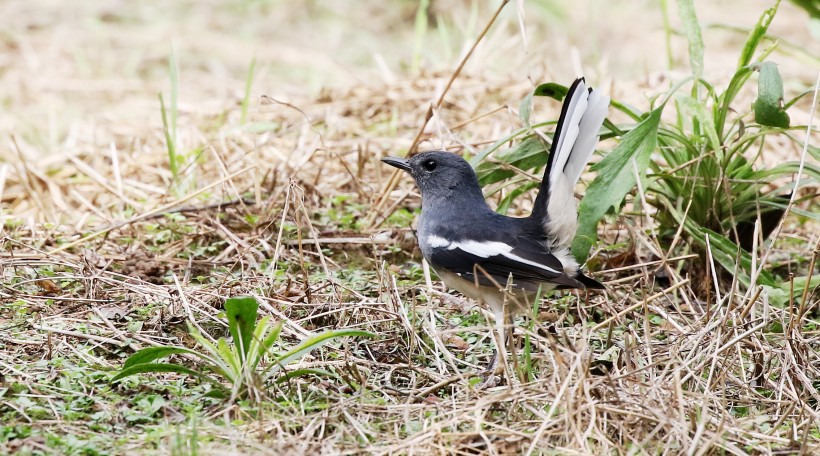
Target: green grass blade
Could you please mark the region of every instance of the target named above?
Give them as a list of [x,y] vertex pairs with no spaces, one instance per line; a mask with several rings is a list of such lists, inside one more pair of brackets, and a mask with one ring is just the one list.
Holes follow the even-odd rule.
[[147,363],[133,366],[122,370],[109,380],[113,382],[127,377],[144,373],[174,373],[191,376],[210,383],[222,390],[226,389],[221,383],[205,374],[177,364],[163,363]]
[[256,58],[254,57],[251,62],[248,70],[248,74],[246,78],[244,94],[241,106],[241,114],[240,123],[244,125],[246,123],[250,101],[251,91],[254,78],[255,69],[256,63]]
[[480,185],[485,186],[491,184],[496,183],[514,176],[517,173],[510,167],[514,167],[523,170],[528,170],[542,167],[546,165],[549,152],[548,148],[540,138],[533,135],[526,138],[511,148],[495,156],[497,163],[488,161],[482,163],[476,168],[476,172]]
[[[483,150],[471,159],[468,161],[474,169],[483,162],[487,156],[499,149],[510,141],[518,137],[519,136],[527,134],[530,130],[530,128],[522,128],[514,131],[498,140],[487,148]],[[535,128],[541,125],[533,125],[532,128]]]
[[366,331],[351,329],[343,329],[341,330],[335,330],[325,331],[311,336],[304,340],[295,347],[280,355],[273,364],[266,369],[266,373],[269,371],[273,372],[312,351],[335,339],[343,337],[375,337],[376,335]]
[[281,331],[283,327],[283,323],[280,321],[262,341],[259,348],[258,359],[261,359],[270,350],[273,345],[279,338]]
[[699,125],[705,133],[709,143],[709,149],[714,150],[719,150],[722,145],[715,127],[711,115],[706,106],[702,101],[698,100],[691,96],[685,95],[679,95],[675,98],[678,101],[684,115],[697,120]]
[[223,361],[224,365],[228,366],[233,374],[233,378],[237,377],[241,371],[242,367],[242,362],[239,354],[236,349],[236,345],[229,345],[224,338],[220,338],[217,342],[216,348],[219,354],[219,359]]
[[168,153],[169,163],[169,168],[171,172],[173,181],[176,182],[178,179],[178,165],[179,161],[176,148],[176,143],[174,137],[171,132],[171,128],[169,124],[167,113],[162,93],[159,93],[158,96],[160,104],[163,127],[163,131],[166,143],[166,148]]
[[507,213],[512,203],[516,198],[534,188],[538,187],[541,184],[538,182],[527,182],[516,187],[512,190],[499,202],[496,212],[503,214]]
[[777,12],[781,0],[777,0],[774,6],[765,10],[758,20],[755,26],[751,31],[745,43],[737,64],[738,69],[748,66],[752,61],[754,54],[760,43],[766,35],[768,29]]
[[201,335],[198,330],[189,326],[189,332],[196,342],[202,346],[209,355],[197,352],[197,355],[205,361],[215,371],[221,374],[227,379],[233,379],[236,377],[231,367],[223,360],[223,356],[218,347]]
[[175,354],[186,353],[201,357],[201,354],[193,350],[183,347],[170,346],[172,347],[147,347],[140,350],[131,355],[125,362],[122,367],[125,369],[137,365],[151,362],[157,359],[163,358]]
[[[736,275],[739,281],[748,287],[752,286],[750,274],[752,273],[752,258],[750,253],[745,251],[736,244],[727,238],[707,228],[688,226],[685,223],[685,228],[699,241],[703,242],[703,246],[706,247],[706,240],[705,236],[709,235],[709,244],[712,248],[712,254],[715,260],[725,269],[731,273],[740,272]],[[757,282],[764,285],[775,286],[775,281],[771,273],[764,269],[762,270]],[[738,261],[741,265],[738,269]]]
[[168,66],[169,64],[170,92],[171,98],[170,113],[171,117],[170,122],[170,130],[172,138],[175,144],[177,140],[178,112],[179,66],[178,59],[174,45],[172,44],[169,56]]
[[[683,29],[688,42],[690,66],[696,79],[700,79],[703,73],[704,57],[704,44],[700,25],[697,18],[693,0],[678,0],[677,3],[680,17],[683,25]],[[693,86],[693,90],[697,88],[697,84]]]

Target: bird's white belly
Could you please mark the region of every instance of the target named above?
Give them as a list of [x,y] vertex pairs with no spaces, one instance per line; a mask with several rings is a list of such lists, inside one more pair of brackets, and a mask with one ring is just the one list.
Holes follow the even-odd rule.
[[[522,289],[513,289],[510,293],[493,287],[479,285],[462,277],[457,274],[444,270],[436,270],[437,274],[448,287],[458,291],[467,297],[487,304],[492,312],[497,315],[506,307],[508,314],[513,316],[530,312],[532,303],[536,294]],[[544,292],[553,289],[554,285],[545,283],[542,288]]]

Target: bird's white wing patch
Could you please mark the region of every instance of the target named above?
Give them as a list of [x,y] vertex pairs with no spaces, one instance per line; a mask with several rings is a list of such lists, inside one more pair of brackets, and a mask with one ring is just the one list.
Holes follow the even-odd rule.
[[505,257],[510,260],[541,269],[554,274],[560,274],[561,272],[538,262],[532,261],[512,253],[514,247],[502,242],[490,241],[481,242],[481,241],[468,240],[459,242],[453,242],[449,244],[448,250],[458,249],[482,258],[487,258],[500,255]]
[[433,235],[429,235],[427,238],[427,244],[432,248],[444,248],[448,247],[452,243],[446,239],[439,236]]

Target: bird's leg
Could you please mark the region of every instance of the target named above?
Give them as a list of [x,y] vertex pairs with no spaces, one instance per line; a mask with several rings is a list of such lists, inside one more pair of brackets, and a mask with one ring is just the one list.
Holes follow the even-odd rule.
[[503,299],[499,299],[492,302],[487,302],[494,315],[495,321],[495,328],[493,340],[495,348],[494,353],[485,373],[489,376],[498,375],[505,371],[507,358],[506,343],[506,313]]
[[495,317],[495,329],[493,332],[494,351],[486,370],[482,373],[485,378],[479,388],[487,388],[496,386],[500,376],[505,370],[506,363],[505,336],[505,331],[503,313],[503,307],[499,310],[495,306],[491,306]]
[[506,368],[507,357],[506,328],[506,321],[503,306],[500,312],[494,312],[495,314],[496,337],[495,342],[496,348],[495,355],[493,359],[494,365],[491,366],[493,374],[499,375],[503,373]]

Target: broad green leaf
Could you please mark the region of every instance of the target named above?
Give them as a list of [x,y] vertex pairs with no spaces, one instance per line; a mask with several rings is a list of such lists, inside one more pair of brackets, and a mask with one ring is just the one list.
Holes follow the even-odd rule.
[[[497,161],[516,168],[527,170],[545,166],[548,158],[548,150],[546,146],[540,138],[536,136],[529,136],[511,148],[501,153],[496,157]],[[476,172],[480,185],[484,186],[498,182],[511,177],[515,175],[515,171],[506,168],[499,163],[485,162],[476,167]]]
[[208,382],[216,386],[221,389],[225,389],[224,385],[212,378],[204,374],[177,364],[161,363],[146,363],[137,365],[123,369],[111,379],[112,382],[131,376],[144,373],[174,373],[188,375]]
[[758,90],[758,96],[752,106],[755,114],[755,121],[762,125],[771,127],[788,128],[790,120],[789,115],[783,110],[784,96],[783,84],[775,62],[762,62],[759,69]]
[[663,105],[650,112],[641,123],[623,137],[621,143],[598,163],[591,168],[599,173],[587,189],[579,207],[578,230],[572,245],[572,254],[580,262],[584,261],[597,237],[597,224],[611,208],[617,209],[628,193],[636,184],[634,168],[637,168],[640,178],[644,177],[649,165],[651,155],[657,146],[657,134]]
[[678,0],[677,3],[680,17],[683,25],[683,29],[688,42],[690,66],[694,75],[699,79],[702,75],[703,71],[704,49],[704,45],[701,33],[701,28],[697,18],[693,0]]
[[123,369],[137,365],[151,362],[155,360],[169,356],[173,354],[186,353],[201,357],[201,354],[195,351],[182,347],[170,346],[172,347],[147,347],[140,350],[131,355],[125,362],[123,365]]
[[280,355],[273,364],[266,369],[266,371],[275,372],[295,360],[300,358],[314,349],[318,348],[334,339],[344,337],[375,337],[375,334],[361,330],[349,329],[335,330],[325,331],[311,336],[304,340],[295,347]]
[[562,101],[566,96],[568,92],[569,88],[563,85],[556,83],[549,82],[551,83],[544,83],[537,86],[533,93],[534,96],[540,96],[552,98],[558,101]]
[[225,309],[229,324],[229,330],[233,338],[235,344],[241,348],[240,353],[242,361],[246,359],[248,354],[249,349],[256,324],[258,303],[254,297],[242,296],[244,297],[233,297],[226,300]]

